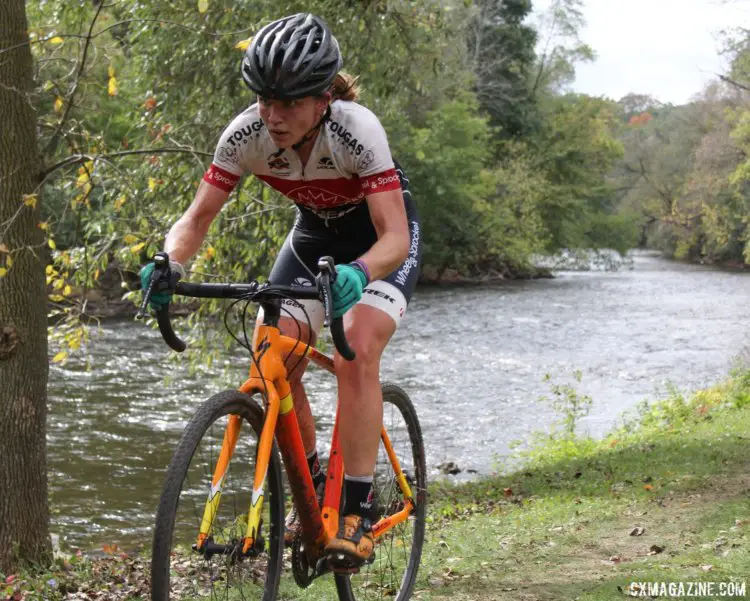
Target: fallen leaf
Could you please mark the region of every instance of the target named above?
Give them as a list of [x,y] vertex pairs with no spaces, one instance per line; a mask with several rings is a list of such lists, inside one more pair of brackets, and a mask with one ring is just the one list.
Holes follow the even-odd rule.
[[511,488],[505,488],[503,489],[504,497],[507,498],[508,498],[512,496],[513,494],[513,492]]
[[652,491],[653,490],[653,486],[650,484],[646,484],[643,486],[644,490],[648,491]]
[[645,531],[646,530],[642,527],[636,527],[630,532],[630,536],[641,536]]
[[707,572],[713,569],[713,565],[709,564],[704,564],[706,565],[702,565],[701,568],[702,570]]
[[653,555],[662,553],[664,551],[665,547],[657,545],[653,545],[649,548],[649,552],[648,555]]

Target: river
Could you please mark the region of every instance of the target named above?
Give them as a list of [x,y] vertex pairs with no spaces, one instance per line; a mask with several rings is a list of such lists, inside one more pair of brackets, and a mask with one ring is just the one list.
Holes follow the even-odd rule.
[[[617,424],[621,415],[644,399],[664,397],[672,383],[687,392],[724,379],[736,360],[744,358],[750,319],[750,277],[746,274],[665,261],[649,253],[637,253],[632,268],[618,271],[561,272],[555,279],[511,282],[488,286],[430,287],[418,289],[407,315],[383,358],[382,378],[399,383],[411,395],[420,415],[431,476],[443,477],[436,466],[451,460],[463,470],[457,478],[488,474],[501,468],[514,441],[528,441],[533,431],[548,430],[559,417],[540,396],[550,396],[549,374],[552,383],[573,384],[578,392],[593,397],[593,408],[578,428],[599,437]],[[88,550],[115,543],[130,550],[150,546],[150,532],[166,465],[185,423],[202,399],[227,386],[219,372],[225,368],[242,382],[248,359],[238,347],[220,365],[191,377],[186,368],[168,358],[169,351],[157,333],[138,322],[106,322],[89,349],[90,370],[81,357],[51,368],[49,391],[48,449],[53,529],[64,546]],[[324,456],[333,413],[334,388],[332,379],[320,371],[308,374],[311,398],[321,434],[320,450]],[[573,380],[573,371],[581,371],[581,382]]]

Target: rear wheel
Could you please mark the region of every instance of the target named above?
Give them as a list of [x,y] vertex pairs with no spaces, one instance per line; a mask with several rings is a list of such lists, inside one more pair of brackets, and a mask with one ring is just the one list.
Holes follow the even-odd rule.
[[[421,557],[424,539],[426,507],[426,478],[425,455],[421,431],[415,410],[409,398],[401,388],[392,384],[384,384],[382,389],[384,405],[383,424],[411,488],[416,502],[416,507],[408,519],[395,527],[376,540],[374,561],[361,566],[359,573],[351,575],[336,574],[336,585],[340,601],[360,601],[382,599],[405,601],[409,598],[413,589]],[[381,442],[373,481],[380,509],[384,516],[392,515],[404,508],[404,499],[385,448]]]
[[[284,496],[279,457],[275,444],[272,451],[265,488],[260,536],[250,554],[241,553],[241,540],[244,536],[251,501],[256,459],[257,446],[264,420],[263,410],[251,397],[237,391],[225,391],[210,398],[196,412],[186,428],[168,468],[163,492],[157,512],[152,555],[152,600],[207,598],[273,601],[276,597],[282,565]],[[196,541],[228,419],[233,414],[241,417],[241,427],[234,453],[221,488],[221,498],[216,516],[212,523],[210,545],[202,545],[215,553],[199,553],[192,548]]]

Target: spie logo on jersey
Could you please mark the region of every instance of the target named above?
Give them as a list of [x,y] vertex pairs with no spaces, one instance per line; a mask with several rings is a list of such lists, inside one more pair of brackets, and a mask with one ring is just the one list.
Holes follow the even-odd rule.
[[279,156],[275,153],[269,156],[267,162],[268,165],[271,170],[277,173],[290,173],[291,169],[289,161],[286,157]]

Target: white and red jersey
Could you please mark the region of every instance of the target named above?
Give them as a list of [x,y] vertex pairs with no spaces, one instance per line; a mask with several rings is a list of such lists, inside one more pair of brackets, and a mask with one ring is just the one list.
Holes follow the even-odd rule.
[[204,176],[205,181],[225,191],[232,191],[243,174],[251,173],[297,203],[318,212],[324,212],[344,206],[360,203],[368,194],[400,189],[400,183],[389,148],[386,134],[378,119],[371,111],[355,102],[337,100],[332,103],[329,119],[322,125],[307,163],[304,167],[297,153],[293,149],[278,150],[259,115],[258,104],[253,104],[234,119],[221,135],[211,166]]

